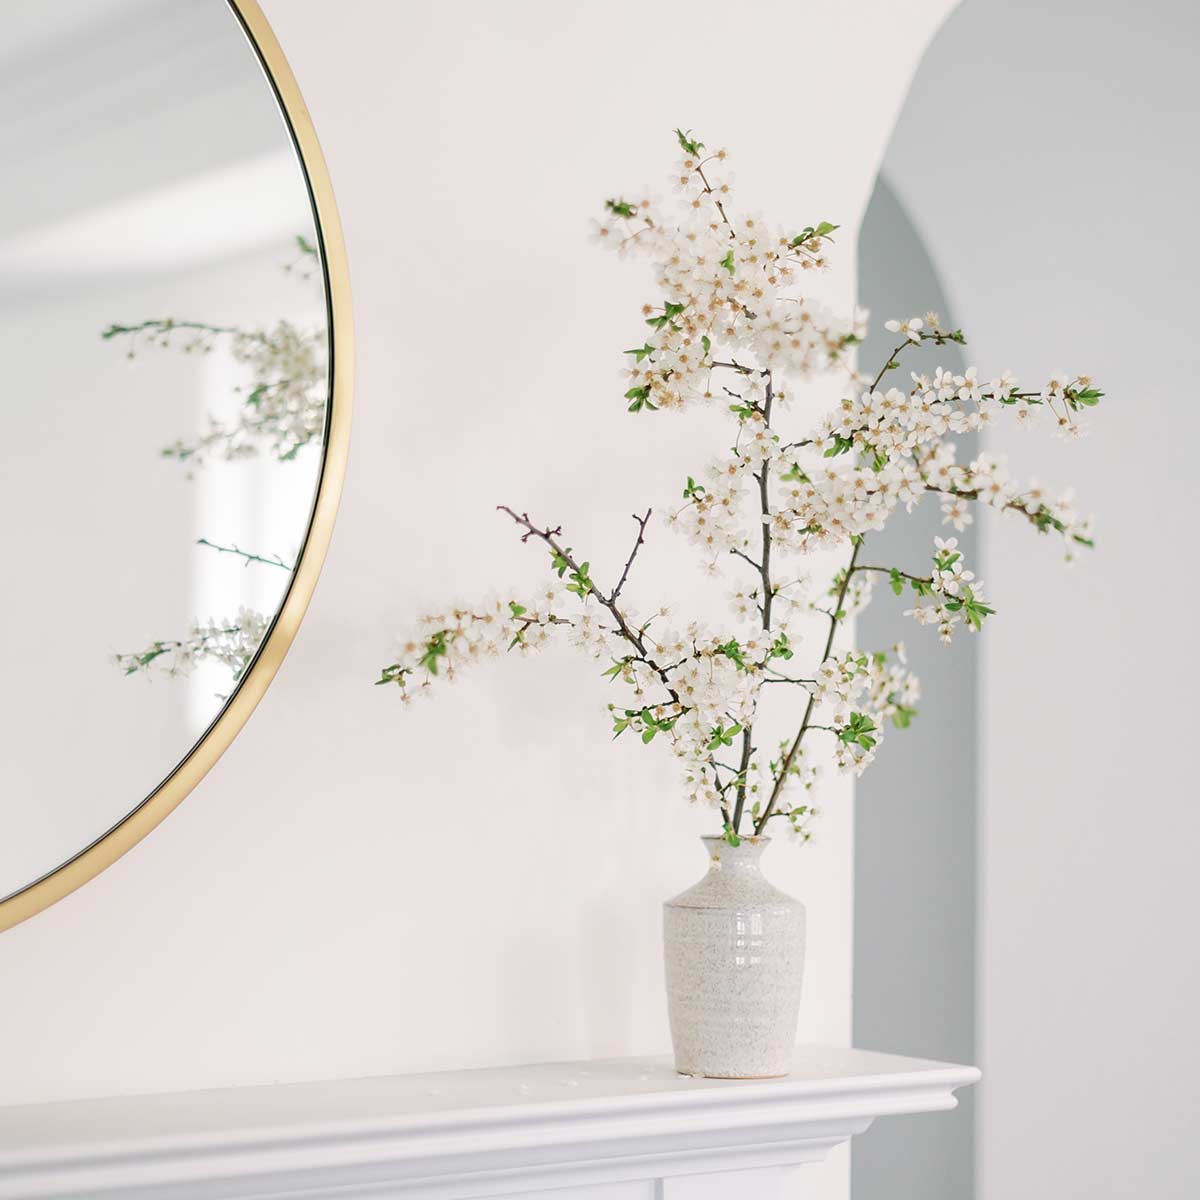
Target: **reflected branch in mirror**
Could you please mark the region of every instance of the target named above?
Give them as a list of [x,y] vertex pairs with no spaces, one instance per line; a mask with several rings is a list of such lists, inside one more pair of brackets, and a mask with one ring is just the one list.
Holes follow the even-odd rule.
[[[194,438],[181,438],[163,449],[162,455],[201,466],[209,455],[232,461],[266,453],[280,461],[292,461],[303,447],[321,438],[325,425],[328,370],[327,339],[325,329],[306,331],[283,319],[270,328],[244,329],[240,326],[169,317],[146,319],[132,324],[112,323],[100,333],[103,340],[126,339],[128,344],[127,358],[134,361],[144,350],[179,348],[186,354],[210,354],[222,340],[227,340],[234,361],[250,370],[249,386],[236,389],[244,397],[240,410],[232,419],[210,417],[208,430]],[[282,269],[308,280],[312,272],[304,264],[320,264],[317,248],[307,237],[296,235],[299,257]]]
[[188,676],[195,666],[203,662],[217,662],[229,668],[235,682],[239,680],[256,653],[266,631],[269,620],[261,613],[242,606],[234,619],[194,624],[188,635],[182,639],[154,641],[146,650],[135,653],[117,653],[113,662],[128,675],[157,671],[169,677]]
[[222,554],[230,554],[244,558],[246,566],[255,563],[277,567],[289,571],[293,570],[293,564],[286,561],[277,555],[261,555],[244,550],[235,545],[227,546],[221,545],[202,537],[198,539],[197,544],[214,550]]
[[[258,610],[242,607],[235,618],[203,624],[197,621],[186,638],[157,640],[141,652],[114,654],[114,662],[127,676],[157,670],[170,677],[188,676],[196,664],[213,660],[230,668],[236,684],[253,656],[266,630],[267,618]],[[277,555],[261,555],[233,545],[227,546],[200,537],[197,544],[218,552],[242,558],[246,567],[257,563],[291,572],[293,565]]]

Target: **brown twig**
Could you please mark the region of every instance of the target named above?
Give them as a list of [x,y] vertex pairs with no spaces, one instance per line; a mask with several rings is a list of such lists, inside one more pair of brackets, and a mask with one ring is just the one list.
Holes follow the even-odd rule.
[[557,540],[562,534],[562,526],[540,529],[532,522],[527,513],[519,513],[506,505],[498,505],[497,509],[507,514],[526,531],[522,536],[522,542],[526,542],[532,537],[539,539],[577,575],[582,575],[587,581],[589,595],[593,596],[612,616],[622,637],[637,651],[637,657],[655,672],[673,702],[684,708],[677,691],[670,682],[665,670],[650,655],[642,633],[632,627],[616,603],[616,593],[605,595],[588,576],[582,573],[578,562],[567,549]]
[[652,514],[652,509],[648,509],[644,517],[633,514],[632,518],[638,523],[639,527],[637,538],[628,558],[618,582],[610,597],[611,601],[616,601],[628,577],[635,558],[639,550],[644,543],[644,535],[646,526]]
[[[783,760],[773,786],[766,808],[754,827],[755,834],[760,834],[771,817],[793,761],[808,730],[816,699],[815,693],[810,693],[800,727]],[[849,581],[855,570],[856,562],[862,544],[861,540],[856,543],[840,587],[836,605],[830,617],[830,626],[821,659],[821,663],[829,659]]]

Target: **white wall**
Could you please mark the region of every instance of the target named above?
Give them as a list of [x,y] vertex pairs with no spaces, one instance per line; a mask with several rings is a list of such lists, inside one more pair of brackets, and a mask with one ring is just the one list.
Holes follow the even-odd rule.
[[[153,836],[97,881],[0,940],[0,1102],[665,1050],[658,904],[702,871],[697,836],[712,820],[683,806],[667,755],[607,742],[593,667],[565,658],[493,669],[413,714],[370,681],[417,605],[542,573],[493,512],[496,501],[513,502],[565,524],[596,565],[612,570],[627,550],[633,506],[672,498],[677,480],[711,451],[711,431],[661,417],[633,427],[618,398],[617,360],[651,291],[648,276],[587,246],[586,219],[613,190],[660,180],[672,152],[670,127],[682,122],[735,149],[741,188],[766,210],[844,224],[831,298],[853,302],[855,235],[905,83],[949,0],[907,3],[644,6],[341,3],[277,2],[266,5],[319,125],[346,225],[360,337],[356,428],[342,515],[324,579],[293,653],[249,727],[198,790]],[[831,787],[819,847],[774,850],[774,878],[809,902],[812,939],[803,1038],[844,1043],[850,1030],[850,789]],[[682,554],[657,530],[666,565],[637,578],[648,602]],[[826,1178],[844,1195],[844,1160]],[[647,483],[635,471],[648,457],[658,464]]]
[[1195,614],[1194,452],[1200,420],[1190,389],[1200,248],[1193,208],[1200,176],[1194,149],[1200,14],[1192,4],[1159,0],[1130,9],[1069,0],[1010,3],[970,0],[947,22],[918,75],[885,165],[929,245],[983,372],[1010,367],[1031,380],[1059,367],[1092,371],[1106,393],[1089,438],[1076,445],[1014,434],[991,438],[1022,474],[1077,486],[1082,506],[1098,513],[1098,550],[1071,571],[1014,520],[984,526],[982,569],[999,613],[983,638],[981,734],[983,745],[980,1181],[983,1200],[1192,1198],[1200,1188],[1200,1150],[1193,1132],[1200,1110],[1200,1044],[1195,1031],[1200,830],[1191,748],[1200,711],[1195,685],[1200,659]]

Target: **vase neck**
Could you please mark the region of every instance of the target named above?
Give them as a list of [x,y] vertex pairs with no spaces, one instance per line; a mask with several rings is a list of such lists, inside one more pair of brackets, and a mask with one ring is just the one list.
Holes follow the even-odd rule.
[[760,874],[760,857],[772,839],[765,836],[754,836],[742,837],[737,846],[731,846],[724,836],[706,836],[701,839],[710,858],[710,870],[733,871],[750,874]]

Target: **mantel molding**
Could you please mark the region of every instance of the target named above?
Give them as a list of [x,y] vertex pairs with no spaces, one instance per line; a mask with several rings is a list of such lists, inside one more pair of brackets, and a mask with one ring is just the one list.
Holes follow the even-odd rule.
[[822,1159],[831,1147],[863,1131],[879,1116],[952,1109],[955,1089],[978,1080],[977,1069],[854,1050],[801,1048],[793,1075],[775,1081],[716,1081],[681,1078],[664,1058],[611,1060],[210,1091],[0,1108],[0,1200],[41,1200],[84,1197],[131,1200],[168,1196],[182,1200],[227,1200],[234,1197],[359,1200],[418,1195],[425,1200],[461,1200],[590,1184],[666,1179],[730,1170],[793,1166]]

